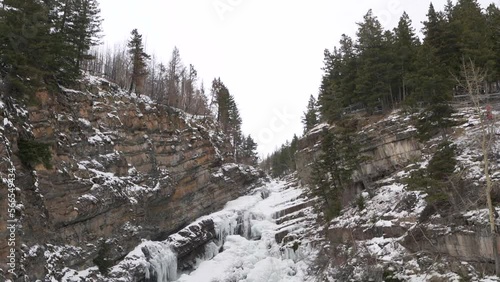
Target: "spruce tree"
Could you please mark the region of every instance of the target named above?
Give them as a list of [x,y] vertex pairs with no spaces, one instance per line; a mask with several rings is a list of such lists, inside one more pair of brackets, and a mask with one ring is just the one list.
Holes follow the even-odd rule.
[[316,103],[317,104],[316,100],[313,95],[311,95],[308,104],[306,111],[302,119],[302,123],[304,124],[304,133],[308,132],[310,130],[315,127],[318,123],[317,107]]
[[234,157],[238,157],[236,150],[242,143],[244,141],[241,132],[241,126],[242,120],[236,103],[233,96],[232,96],[227,88],[221,80],[218,78],[213,80],[211,92],[212,99],[211,106],[215,112],[216,119],[222,130],[222,131],[228,135],[235,149]]
[[324,65],[323,69],[324,73],[322,80],[318,99],[319,103],[319,109],[323,120],[328,121],[332,121],[342,117],[344,102],[346,99],[339,90],[341,60],[341,56],[336,47],[334,48],[333,53],[328,50],[324,50]]
[[357,63],[357,59],[354,41],[352,38],[344,34],[343,33],[339,42],[339,47],[340,61],[338,66],[339,68],[339,74],[337,86],[336,85],[335,90],[338,94],[340,98],[341,106],[343,108],[350,106],[355,100],[354,94],[356,89]]
[[486,10],[486,18],[488,34],[489,38],[488,39],[491,50],[491,55],[486,63],[485,67],[488,71],[486,79],[489,84],[489,92],[493,92],[492,85],[495,85],[496,90],[500,89],[498,82],[500,79],[500,19],[500,9],[494,4],[490,4]]
[[179,103],[181,95],[180,90],[181,78],[184,67],[181,60],[179,49],[176,46],[172,52],[171,58],[167,66],[166,81],[167,87],[166,92],[167,104],[174,107],[179,107]]
[[258,160],[257,153],[257,144],[250,135],[245,138],[245,140],[243,144],[243,153],[244,163],[246,163],[250,165],[256,165]]
[[133,29],[131,33],[132,36],[128,43],[128,51],[132,64],[131,85],[130,83],[129,93],[136,92],[140,95],[143,89],[144,83],[147,73],[147,61],[151,57],[146,53],[145,53],[141,34],[139,34],[137,29]]
[[385,108],[389,105],[384,103],[384,97],[388,92],[388,86],[385,77],[387,70],[384,59],[380,56],[383,52],[383,32],[381,24],[370,9],[364,17],[364,22],[358,23],[359,28],[357,32],[358,39],[356,47],[359,54],[359,59],[358,70],[356,78],[356,95],[368,110],[370,113],[380,107]]
[[338,216],[342,208],[342,196],[345,189],[352,185],[352,174],[362,160],[359,154],[360,147],[356,132],[356,121],[342,121],[332,130],[324,130],[321,145],[321,154],[317,160],[313,163],[312,180],[313,185],[309,188],[312,196],[318,196],[321,200],[319,209],[325,211],[325,216],[329,219]]
[[49,8],[42,2],[31,0],[6,0],[2,2],[4,6],[0,11],[0,59],[1,75],[5,78],[10,93],[25,94],[32,92],[37,88],[45,84],[53,75],[52,71],[55,69],[56,55],[54,51],[54,44],[49,18]]
[[69,36],[69,40],[70,46],[74,46],[75,51],[74,60],[74,67],[78,73],[79,72],[81,65],[84,60],[92,59],[93,58],[88,52],[90,48],[99,44],[100,42],[100,36],[102,19],[100,17],[100,10],[98,6],[98,2],[95,0],[75,0],[72,2],[74,6],[70,18],[72,24],[67,32]]
[[459,0],[453,9],[450,23],[454,29],[458,32],[457,40],[461,56],[455,59],[458,67],[456,67],[454,74],[458,76],[459,72],[460,62],[462,57],[468,60],[470,59],[476,62],[478,66],[484,67],[489,59],[493,56],[490,44],[487,19],[483,14],[480,6],[476,0]]
[[412,22],[407,13],[404,12],[399,21],[398,26],[394,29],[395,43],[394,47],[396,60],[395,63],[395,67],[399,82],[398,85],[399,101],[404,101],[411,92],[412,90],[409,84],[409,79],[415,71],[416,56],[419,45],[419,41],[412,26]]

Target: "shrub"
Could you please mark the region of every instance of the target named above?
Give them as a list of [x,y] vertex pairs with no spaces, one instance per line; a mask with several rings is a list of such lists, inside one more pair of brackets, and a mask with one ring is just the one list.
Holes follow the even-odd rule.
[[23,164],[31,168],[41,163],[48,169],[52,168],[51,162],[52,158],[50,150],[50,144],[41,143],[33,140],[20,139],[18,142],[18,147],[19,149],[18,156],[21,160]]
[[455,155],[455,146],[448,142],[444,142],[439,145],[437,151],[429,162],[427,169],[429,175],[432,179],[439,180],[446,180],[454,173],[455,169],[457,163]]
[[113,261],[106,258],[106,253],[108,253],[110,248],[108,244],[103,244],[102,248],[99,250],[98,255],[97,257],[93,259],[93,263],[97,266],[102,275],[107,275],[110,269],[113,265]]
[[357,199],[356,203],[359,210],[361,211],[365,209],[365,200],[363,196],[364,195],[359,195],[359,197]]

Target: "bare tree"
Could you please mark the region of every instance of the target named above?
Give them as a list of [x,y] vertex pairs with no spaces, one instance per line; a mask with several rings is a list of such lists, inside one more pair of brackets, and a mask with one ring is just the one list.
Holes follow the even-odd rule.
[[483,155],[483,169],[486,182],[485,192],[489,214],[489,219],[492,244],[492,250],[494,254],[496,275],[500,277],[500,254],[498,253],[497,230],[495,219],[495,211],[492,200],[492,194],[493,184],[491,179],[489,153],[490,153],[494,140],[494,128],[495,124],[493,115],[491,112],[491,107],[487,107],[485,112],[482,111],[480,97],[482,88],[486,79],[486,72],[475,66],[474,62],[470,59],[468,63],[463,59],[462,66],[462,79],[457,79],[458,83],[464,88],[472,101],[476,110],[480,117],[480,138],[481,152]]

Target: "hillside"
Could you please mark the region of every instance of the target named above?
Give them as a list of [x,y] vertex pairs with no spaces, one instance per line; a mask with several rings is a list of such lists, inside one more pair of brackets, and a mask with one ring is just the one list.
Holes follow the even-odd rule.
[[[14,253],[6,239],[0,243],[0,256],[16,255],[14,272],[20,276],[16,279],[61,281],[63,268],[79,268],[100,265],[105,269],[122,259],[144,239],[163,240],[201,216],[221,209],[226,202],[244,194],[262,180],[262,173],[248,166],[232,164],[234,150],[226,137],[208,117],[190,115],[170,107],[154,103],[146,96],[131,95],[105,79],[87,75],[80,81],[78,89],[68,89],[61,87],[61,91],[38,91],[32,105],[26,106],[4,95],[0,107],[0,132],[1,176],[4,181],[0,184],[2,193],[0,208],[7,211],[10,197],[17,200],[9,219],[6,212],[2,214],[0,234],[3,238],[16,237]],[[11,268],[2,259],[1,266],[6,276]]]
[[[494,274],[495,268],[488,222],[488,212],[486,208],[485,180],[482,168],[482,153],[480,149],[480,128],[478,115],[474,108],[457,108],[454,119],[462,121],[450,131],[450,140],[456,147],[458,163],[455,170],[461,181],[450,179],[445,189],[446,199],[437,201],[432,196],[434,192],[423,187],[416,190],[410,189],[409,182],[413,171],[426,168],[435,153],[441,137],[436,136],[427,142],[419,142],[416,136],[417,131],[413,125],[418,115],[410,115],[399,110],[365,126],[358,133],[364,142],[361,152],[367,159],[353,175],[353,181],[358,184],[342,192],[343,209],[339,216],[325,223],[324,241],[320,246],[316,269],[319,279],[327,281],[489,281],[486,276]],[[320,130],[314,129],[302,139],[296,156],[299,175],[303,183],[311,183],[311,166],[319,154],[321,139]],[[498,205],[498,188],[500,160],[497,153],[500,145],[499,139],[495,137],[490,156],[495,205]],[[493,114],[498,116],[500,104],[495,103]],[[500,133],[498,120],[494,127],[496,136]],[[497,227],[500,222],[497,217]]]

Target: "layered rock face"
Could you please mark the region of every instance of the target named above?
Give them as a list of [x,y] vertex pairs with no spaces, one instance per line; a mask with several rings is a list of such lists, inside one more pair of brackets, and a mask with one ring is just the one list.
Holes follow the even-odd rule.
[[[422,156],[422,150],[421,145],[415,137],[416,130],[411,124],[409,118],[403,119],[396,112],[393,116],[389,116],[377,122],[370,123],[358,132],[362,146],[360,153],[366,158],[365,162],[359,164],[359,169],[353,173],[353,181],[358,184],[352,190],[346,189],[343,196],[343,202],[344,206],[352,202],[361,191],[369,187],[371,182],[389,175],[394,172],[404,167]],[[305,184],[310,184],[311,180],[311,165],[321,153],[321,148],[320,144],[322,137],[322,130],[331,127],[324,124],[319,126],[299,141],[299,149],[295,158],[296,160],[298,176]]]
[[[340,281],[456,281],[463,279],[483,281],[484,275],[495,273],[493,240],[500,240],[499,235],[492,235],[489,228],[489,214],[486,208],[484,165],[480,139],[481,135],[480,116],[475,108],[458,108],[454,118],[460,124],[449,129],[448,138],[456,148],[456,173],[441,189],[445,195],[439,200],[433,199],[429,186],[409,187],[408,182],[421,180],[413,172],[427,168],[441,140],[440,135],[422,144],[415,139],[416,131],[410,122],[412,117],[397,110],[377,122],[371,123],[359,131],[362,143],[361,153],[368,158],[353,175],[355,187],[343,190],[343,209],[340,215],[328,222],[323,245],[316,266],[321,269],[318,280],[336,279]],[[307,183],[314,157],[320,154],[321,131],[319,127],[299,143],[300,150],[296,157],[298,170],[303,181]],[[500,180],[499,141],[493,138],[489,155],[491,180],[496,186]],[[491,125],[490,131],[498,135],[499,122],[495,121]],[[498,192],[494,188],[493,201],[498,214]],[[498,116],[499,104],[493,104],[493,115]],[[496,216],[496,225],[500,227],[500,219]]]
[[[243,166],[223,165],[233,160],[224,154],[230,146],[225,137],[217,132],[210,119],[191,116],[168,107],[155,104],[145,97],[129,95],[107,81],[88,77],[79,91],[66,89],[56,94],[42,91],[37,93],[36,105],[30,106],[25,110],[10,98],[0,105],[0,120],[4,121],[0,130],[3,139],[0,145],[0,174],[5,181],[9,169],[15,169],[15,179],[17,207],[16,267],[16,275],[28,275],[30,281],[59,275],[49,270],[70,267],[75,269],[89,267],[99,263],[114,264],[140,243],[140,239],[163,240],[202,215],[221,209],[226,202],[243,194],[263,176],[257,171]],[[32,139],[49,145],[52,158],[50,170],[40,163],[32,170],[27,168],[19,157],[19,139]],[[0,236],[5,239],[9,234],[6,228],[7,194],[8,182],[0,183],[1,193]],[[0,267],[7,273],[6,259],[10,248],[5,240],[0,240]]]

